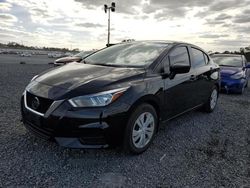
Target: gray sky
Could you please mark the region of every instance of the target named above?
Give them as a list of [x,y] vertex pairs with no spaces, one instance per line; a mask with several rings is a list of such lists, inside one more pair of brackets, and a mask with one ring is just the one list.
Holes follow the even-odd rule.
[[[173,40],[189,42],[200,46],[206,50],[220,51],[227,50],[237,50],[241,47],[250,46],[250,0],[178,0],[113,0],[117,4],[116,12],[111,14],[111,43],[120,42],[121,40],[131,38],[137,40]],[[74,48],[79,48],[85,50],[103,47],[107,41],[107,14],[104,13],[103,4],[105,3],[110,5],[112,1],[108,0],[0,0],[0,42],[6,43],[12,41],[34,46],[44,46]]]

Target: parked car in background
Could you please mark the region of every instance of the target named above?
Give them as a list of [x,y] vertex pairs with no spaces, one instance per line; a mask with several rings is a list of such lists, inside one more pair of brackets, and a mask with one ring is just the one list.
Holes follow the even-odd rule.
[[72,56],[75,55],[70,52],[66,52],[64,55],[65,57],[70,56]]
[[24,57],[31,57],[33,55],[29,52],[24,52],[19,54],[21,55],[19,56]]
[[57,66],[64,65],[68,63],[75,62],[79,62],[83,60],[83,58],[89,55],[94,52],[96,51],[83,51],[77,54],[72,56],[64,57],[58,59],[54,61],[54,65]]
[[48,53],[48,57],[51,58],[60,58],[64,56],[64,53],[54,52],[50,52],[52,53]]
[[157,131],[160,122],[165,122],[193,109],[202,108],[207,112],[211,112],[215,109],[220,88],[219,71],[219,66],[213,62],[205,51],[194,45],[184,43],[165,41],[142,41],[119,44],[100,50],[87,57],[80,63],[72,63],[46,72],[34,77],[26,88],[21,99],[22,119],[27,129],[36,134],[47,139],[53,139],[62,146],[76,148],[104,148],[110,145],[122,143],[125,150],[137,154],[144,152],[150,145]]
[[250,65],[247,61],[244,55],[228,54],[216,54],[211,56],[214,62],[216,63],[220,66],[221,70],[221,89],[226,91],[227,92],[231,92],[243,94],[244,90],[248,85],[248,81],[250,73]]

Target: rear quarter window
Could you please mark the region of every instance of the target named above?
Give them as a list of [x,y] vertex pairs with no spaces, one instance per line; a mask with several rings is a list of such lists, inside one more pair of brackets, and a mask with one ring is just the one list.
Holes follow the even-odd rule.
[[205,65],[208,64],[208,58],[206,54],[205,54],[200,50],[195,48],[191,48],[193,56],[193,66],[196,67],[200,67]]

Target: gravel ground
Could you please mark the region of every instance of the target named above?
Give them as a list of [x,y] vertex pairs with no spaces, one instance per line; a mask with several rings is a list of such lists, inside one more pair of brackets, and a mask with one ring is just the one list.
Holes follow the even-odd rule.
[[213,114],[208,114],[198,111],[191,112],[169,122],[160,128],[156,138],[150,148],[140,156],[132,156],[124,154],[119,148],[96,150],[76,150],[63,148],[54,143],[38,139],[26,131],[20,120],[19,103],[20,97],[26,85],[33,76],[52,66],[46,65],[32,65],[6,64],[0,63],[0,134],[0,187],[46,187],[50,186],[57,187],[117,187],[121,186],[126,187],[132,186],[137,187],[250,187],[250,89],[246,90],[245,95],[230,95],[222,94],[219,99],[219,104]]

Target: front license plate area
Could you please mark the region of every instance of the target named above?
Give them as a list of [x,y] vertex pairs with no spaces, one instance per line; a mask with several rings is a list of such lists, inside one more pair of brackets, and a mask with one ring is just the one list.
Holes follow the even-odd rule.
[[41,121],[41,116],[35,114],[27,110],[26,117],[27,121],[36,126],[41,127],[42,126]]

